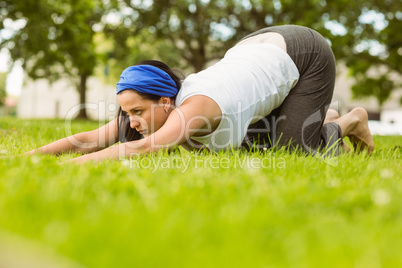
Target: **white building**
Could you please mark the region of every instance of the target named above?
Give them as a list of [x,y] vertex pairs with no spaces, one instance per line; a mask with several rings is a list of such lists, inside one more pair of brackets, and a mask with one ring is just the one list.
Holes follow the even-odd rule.
[[[33,80],[26,78],[22,88],[17,110],[18,117],[23,118],[73,118],[81,108],[79,104],[79,94],[72,82],[66,79],[60,80],[50,84],[46,79]],[[87,102],[85,105],[89,118],[96,120],[109,120],[117,114],[118,105],[117,103],[115,87],[110,85],[106,85],[96,78],[88,79],[86,98]]]

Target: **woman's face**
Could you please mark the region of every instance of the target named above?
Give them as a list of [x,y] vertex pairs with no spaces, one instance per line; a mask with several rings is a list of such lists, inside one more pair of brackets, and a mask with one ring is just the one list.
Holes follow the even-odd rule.
[[134,129],[134,128],[144,136],[148,136],[160,129],[166,121],[170,112],[170,99],[166,97],[162,97],[158,102],[151,100],[145,99],[132,90],[124,90],[117,95],[117,99],[122,109],[128,116],[130,120],[130,127]]

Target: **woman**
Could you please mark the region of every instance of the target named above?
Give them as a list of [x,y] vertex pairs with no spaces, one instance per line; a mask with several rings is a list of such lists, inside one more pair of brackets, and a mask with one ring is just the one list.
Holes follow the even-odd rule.
[[[333,94],[335,78],[335,61],[332,51],[324,38],[314,30],[302,26],[286,25],[265,28],[246,37],[226,53],[222,60],[205,70],[189,76],[181,85],[180,80],[165,64],[154,61],[147,61],[124,70],[117,85],[117,98],[121,108],[117,118],[99,129],[65,138],[27,153],[59,153],[70,151],[90,153],[71,160],[77,162],[98,161],[123,157],[170,149],[180,145],[188,149],[205,147],[213,151],[242,147],[265,147],[273,145],[281,146],[288,145],[290,149],[298,148],[313,154],[325,147],[337,146],[339,139],[348,136],[357,150],[366,148],[370,153],[375,146],[368,127],[367,111],[359,107],[341,117],[333,110],[327,111]],[[122,142],[117,145],[108,147],[118,141]]]

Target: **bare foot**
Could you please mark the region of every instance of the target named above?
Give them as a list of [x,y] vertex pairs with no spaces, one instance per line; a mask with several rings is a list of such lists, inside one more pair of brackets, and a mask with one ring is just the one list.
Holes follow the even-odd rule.
[[324,122],[324,124],[331,122],[333,122],[340,117],[338,112],[336,110],[332,109],[328,109]]
[[[332,122],[335,122],[340,117],[339,114],[336,110],[332,109],[328,109],[324,122],[324,124]],[[349,153],[351,149],[350,148],[346,143],[346,142],[343,141],[343,148],[347,154],[348,153]]]
[[367,112],[364,108],[358,107],[352,110],[349,114],[354,118],[354,122],[351,129],[347,135],[352,143],[355,150],[355,152],[360,152],[366,149],[370,154],[374,149],[374,142],[368,126],[368,116]]

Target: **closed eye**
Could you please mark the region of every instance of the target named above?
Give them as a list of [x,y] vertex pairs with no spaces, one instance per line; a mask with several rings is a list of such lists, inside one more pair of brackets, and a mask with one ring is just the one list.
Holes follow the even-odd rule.
[[128,112],[126,111],[123,111],[123,114],[129,117],[131,115],[140,115],[142,112],[142,110],[133,109]]
[[133,110],[135,109],[131,110],[130,112],[125,112],[127,116],[130,116],[130,114],[135,115],[140,115],[142,111],[140,110]]

